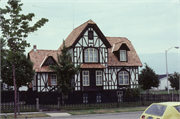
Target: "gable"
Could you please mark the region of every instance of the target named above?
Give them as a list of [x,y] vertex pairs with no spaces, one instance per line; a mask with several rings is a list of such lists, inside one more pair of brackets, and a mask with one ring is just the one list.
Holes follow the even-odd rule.
[[57,65],[55,64],[57,64],[53,57],[51,56],[50,56],[46,58],[44,62],[41,63],[43,63],[42,66]]
[[[106,38],[100,30],[96,24],[88,24],[84,29],[76,40],[72,45],[72,47],[79,46],[94,47],[103,47],[110,48],[111,46],[107,39]],[[89,33],[91,32],[93,36],[92,38],[89,38]]]
[[[87,30],[89,30],[90,27],[90,29],[92,28],[94,32],[93,32],[95,36],[96,33],[106,47],[109,48],[111,47],[110,43],[108,41],[101,31],[100,30],[96,24],[96,23],[91,20],[88,20],[88,21],[74,29],[69,35],[66,39],[65,41],[65,45],[68,46],[75,47],[75,46],[84,35],[86,34]],[[58,50],[60,50],[63,46],[61,45]],[[88,44],[90,43],[91,45],[91,42],[86,43]]]

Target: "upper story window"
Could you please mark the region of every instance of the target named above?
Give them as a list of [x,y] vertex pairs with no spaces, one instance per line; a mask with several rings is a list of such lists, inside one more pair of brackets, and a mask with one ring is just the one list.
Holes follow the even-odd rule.
[[57,75],[55,74],[51,74],[51,85],[57,85]]
[[88,31],[88,39],[93,39],[93,31]]
[[120,50],[120,61],[127,61],[127,51],[125,50]]
[[98,62],[98,50],[94,48],[87,48],[86,50],[85,48],[84,54],[85,58],[85,62]]
[[123,71],[119,72],[118,76],[119,76],[118,80],[119,78],[119,85],[129,85],[129,73],[126,71]]
[[83,82],[83,86],[89,86],[89,71],[82,71]]
[[97,86],[101,86],[102,84],[102,71],[96,71],[96,84]]

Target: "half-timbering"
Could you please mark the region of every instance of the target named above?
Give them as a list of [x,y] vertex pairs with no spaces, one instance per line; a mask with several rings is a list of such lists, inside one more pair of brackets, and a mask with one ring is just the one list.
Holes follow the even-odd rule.
[[[98,27],[96,23],[91,20],[89,20],[72,31],[65,41],[65,45],[71,47],[70,52],[72,56],[72,62],[76,65],[74,66],[81,65],[81,72],[75,76],[72,80],[75,84],[74,90],[69,94],[69,99],[73,95],[76,97],[81,98],[82,103],[99,102],[106,102],[113,99],[110,98],[119,100],[117,101],[122,101],[121,97],[123,96],[124,92],[127,87],[134,88],[138,85],[138,67],[143,65],[142,64],[132,44],[127,38],[123,37],[105,37],[104,35]],[[32,82],[33,86],[32,87],[34,91],[41,92],[56,91],[56,85],[57,78],[56,74],[49,70],[48,69],[48,65],[57,64],[57,53],[61,53],[60,52],[62,45],[56,50],[42,50],[34,49],[30,51],[28,55],[32,62],[34,62],[34,70],[36,71],[36,75],[34,77],[34,81]]]

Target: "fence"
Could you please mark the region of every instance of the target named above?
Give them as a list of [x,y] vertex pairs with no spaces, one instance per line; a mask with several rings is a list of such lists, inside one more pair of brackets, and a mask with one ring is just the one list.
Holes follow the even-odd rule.
[[[54,110],[63,109],[67,110],[82,109],[90,109],[107,108],[126,107],[145,106],[147,106],[151,104],[152,103],[158,102],[175,101],[179,101],[179,95],[177,94],[148,94],[143,94],[138,97],[123,97],[123,100],[117,100],[117,97],[111,100],[113,100],[113,101],[106,103],[101,102],[95,103],[87,103],[89,102],[84,103],[80,103],[74,104],[76,103],[68,104],[65,99],[65,103],[63,106],[61,102],[62,102],[61,97],[54,99],[53,99],[52,103],[46,104],[39,102],[42,101],[38,98],[32,100],[28,99],[29,102],[35,102],[35,104],[28,104],[24,101],[20,101],[20,111],[28,111],[47,110]],[[14,102],[8,102],[6,101],[1,103],[1,108],[2,112],[13,112],[14,108]],[[75,102],[78,100],[80,100],[80,98],[78,99],[71,99]]]

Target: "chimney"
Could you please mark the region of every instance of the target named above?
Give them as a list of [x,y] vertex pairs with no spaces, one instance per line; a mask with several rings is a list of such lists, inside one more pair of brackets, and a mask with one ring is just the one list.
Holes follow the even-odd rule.
[[33,45],[33,49],[35,53],[36,51],[36,45]]

